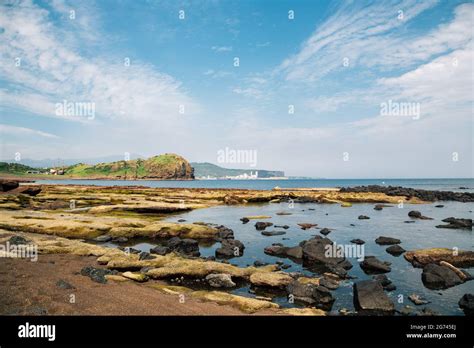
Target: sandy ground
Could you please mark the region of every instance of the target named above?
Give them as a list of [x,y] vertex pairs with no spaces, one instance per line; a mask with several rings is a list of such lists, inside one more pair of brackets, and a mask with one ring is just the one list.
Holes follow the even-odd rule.
[[[25,259],[1,258],[0,263],[0,315],[7,315],[164,315],[245,315],[240,310],[227,306],[185,298],[185,302],[180,304],[178,296],[164,294],[151,288],[131,282],[119,282],[108,281],[106,285],[94,282],[88,277],[78,274],[84,266],[97,266],[95,257],[85,257],[66,254],[55,255],[41,255],[36,263]],[[56,283],[61,279],[76,287],[71,290],[59,288]],[[75,294],[75,303],[69,303],[71,294]],[[269,312],[261,311],[257,314],[276,314]]]

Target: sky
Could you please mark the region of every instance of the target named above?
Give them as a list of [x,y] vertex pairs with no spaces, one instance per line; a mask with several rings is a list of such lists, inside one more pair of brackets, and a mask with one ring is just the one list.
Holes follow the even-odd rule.
[[159,1],[132,0],[70,1],[18,1],[0,0],[0,159],[93,158],[114,155],[139,154],[146,157],[169,152],[180,154],[191,162],[209,162],[231,168],[256,168],[285,171],[286,175],[332,178],[422,178],[473,177],[473,98],[473,52],[474,4],[469,1],[400,0],[396,1],[231,0]]

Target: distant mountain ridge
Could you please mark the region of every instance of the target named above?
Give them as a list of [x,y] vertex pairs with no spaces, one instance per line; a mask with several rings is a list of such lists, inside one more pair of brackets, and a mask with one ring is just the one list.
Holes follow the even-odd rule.
[[202,163],[194,162],[190,163],[194,170],[194,174],[196,178],[205,177],[219,178],[229,176],[236,176],[246,174],[254,173],[258,170],[258,177],[261,178],[284,177],[285,175],[283,171],[275,171],[256,169],[230,169],[221,167],[211,163],[206,162]]

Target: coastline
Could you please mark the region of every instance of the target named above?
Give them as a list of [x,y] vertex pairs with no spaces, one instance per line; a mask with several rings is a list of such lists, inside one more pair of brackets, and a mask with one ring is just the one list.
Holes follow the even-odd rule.
[[[96,288],[106,294],[108,290],[108,283],[113,283],[112,293],[120,293],[120,287],[124,286],[123,293],[135,297],[145,293],[140,289],[155,284],[162,292],[153,296],[157,302],[163,294],[163,305],[170,301],[179,301],[181,294],[192,299],[192,305],[189,310],[204,311],[208,302],[213,304],[205,314],[227,315],[246,314],[324,315],[325,311],[313,307],[285,309],[265,297],[251,298],[239,295],[231,295],[221,289],[204,288],[194,289],[185,285],[189,278],[205,282],[208,275],[218,273],[230,274],[234,280],[254,284],[280,287],[292,279],[276,265],[237,267],[225,260],[202,258],[173,252],[162,255],[149,253],[142,259],[142,254],[128,254],[121,249],[108,246],[98,241],[105,237],[118,240],[139,238],[152,240],[157,238],[169,240],[176,237],[182,240],[211,241],[223,244],[237,242],[227,228],[202,222],[170,222],[165,219],[174,214],[205,208],[231,205],[242,206],[266,203],[306,203],[339,205],[343,209],[349,209],[354,204],[397,205],[400,201],[410,204],[424,204],[431,203],[412,196],[395,196],[380,192],[353,192],[330,188],[304,188],[272,190],[197,188],[153,188],[141,186],[49,185],[35,183],[22,185],[15,190],[0,193],[0,210],[2,217],[0,225],[0,244],[21,237],[38,247],[40,260],[45,256],[45,261],[61,264],[61,260],[73,257],[78,263],[70,272],[81,273],[81,267],[87,265],[94,268],[115,272],[104,286],[98,285],[78,273],[73,280],[86,292]],[[37,305],[44,307],[48,314],[72,313],[58,309],[53,302],[39,301]],[[343,281],[343,271],[338,275],[324,275],[308,278],[311,282],[318,283],[336,277],[338,283]],[[83,310],[92,314],[103,314],[110,313],[93,304]],[[8,287],[20,293],[25,289],[25,283],[12,280]],[[191,314],[187,309],[179,313],[179,305],[168,312],[164,308],[160,314]],[[39,284],[52,298],[55,293],[50,284]],[[116,313],[136,313],[133,309],[125,306]],[[10,264],[16,268],[28,260],[15,260]],[[30,307],[19,310],[21,314],[31,313]],[[175,285],[168,283],[174,278],[183,279]],[[31,196],[22,192],[29,189],[36,189]],[[33,273],[29,275],[34,283],[37,276]],[[265,216],[256,216],[249,219],[265,219]],[[8,267],[0,271],[8,274]]]

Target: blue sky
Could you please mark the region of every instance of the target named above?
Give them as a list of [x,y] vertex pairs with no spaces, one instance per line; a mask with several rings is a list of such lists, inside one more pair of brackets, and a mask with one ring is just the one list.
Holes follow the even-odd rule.
[[[342,178],[375,177],[473,177],[473,64],[472,35],[474,4],[463,1],[278,1],[262,0],[130,1],[2,1],[0,15],[0,159],[11,159],[19,152],[22,158],[92,158],[129,152],[149,156],[166,152],[179,153],[191,161],[216,163],[218,150],[254,151],[258,156],[258,168],[283,170],[289,175]],[[94,118],[81,115],[58,115],[55,106],[64,100],[74,103],[89,102],[95,106]],[[381,105],[389,101],[420,106],[420,115],[381,115]],[[228,167],[249,167],[249,163],[219,163]],[[234,58],[239,58],[239,67],[234,66]]]

